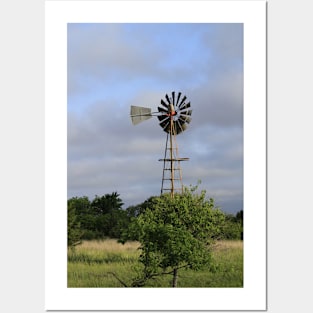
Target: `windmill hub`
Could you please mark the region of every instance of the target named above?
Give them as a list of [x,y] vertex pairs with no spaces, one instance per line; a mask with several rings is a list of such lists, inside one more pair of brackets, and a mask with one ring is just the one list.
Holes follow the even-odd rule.
[[186,130],[188,124],[190,123],[191,119],[192,110],[190,110],[190,102],[186,102],[187,97],[185,96],[181,97],[181,92],[178,92],[177,97],[173,90],[171,99],[167,93],[165,96],[166,102],[162,98],[157,112],[151,112],[150,108],[131,106],[131,115],[132,123],[135,125],[156,115],[159,120],[159,124],[163,130],[167,133],[165,152],[164,158],[158,161],[163,161],[163,172],[162,179],[161,194],[166,191],[170,191],[172,196],[176,193],[174,192],[183,191],[182,178],[182,173],[180,165],[180,162],[190,160],[187,158],[180,158],[178,155],[178,146],[176,140],[176,136]]

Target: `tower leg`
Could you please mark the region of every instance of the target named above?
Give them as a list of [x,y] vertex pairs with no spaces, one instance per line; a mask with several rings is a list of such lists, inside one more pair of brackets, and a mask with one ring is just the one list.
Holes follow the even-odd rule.
[[164,159],[160,159],[159,161],[163,161],[163,167],[162,176],[161,191],[161,195],[163,194],[164,188],[165,188],[164,183],[166,179],[166,170],[167,172],[166,165],[166,160],[168,147],[168,143],[169,133],[167,135],[165,149],[164,155]]

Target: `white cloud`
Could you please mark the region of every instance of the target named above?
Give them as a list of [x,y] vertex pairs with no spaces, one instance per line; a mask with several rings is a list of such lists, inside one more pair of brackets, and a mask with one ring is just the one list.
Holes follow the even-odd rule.
[[166,133],[159,127],[157,118],[153,118],[135,126],[132,125],[129,115],[131,105],[150,107],[154,112],[166,93],[173,91],[182,91],[190,101],[193,110],[191,123],[186,131],[176,137],[181,157],[190,157],[189,161],[182,164],[183,180],[186,185],[195,185],[198,179],[203,180],[200,187],[215,195],[228,210],[242,209],[243,125],[242,29],[238,26],[218,24],[211,25],[199,24],[162,26],[154,25],[147,27],[143,25],[124,26],[119,24],[69,25],[68,77],[68,197],[86,195],[90,197],[116,191],[120,194],[125,205],[136,204],[146,200],[149,196],[159,194],[161,185],[162,163],[157,161],[164,156]]

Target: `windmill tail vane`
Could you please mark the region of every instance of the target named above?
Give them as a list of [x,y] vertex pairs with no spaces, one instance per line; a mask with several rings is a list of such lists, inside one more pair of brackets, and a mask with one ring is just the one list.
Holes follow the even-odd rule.
[[144,121],[149,119],[153,116],[150,108],[141,107],[137,106],[131,106],[131,110],[130,114],[133,125],[136,125]]
[[167,134],[164,158],[158,160],[163,162],[163,169],[161,190],[161,194],[166,191],[170,191],[172,197],[175,192],[183,191],[182,177],[182,173],[180,165],[180,162],[190,160],[187,158],[180,158],[178,155],[178,147],[175,136],[186,130],[188,124],[190,123],[191,119],[192,110],[190,110],[190,102],[186,102],[187,97],[185,96],[181,97],[182,93],[178,91],[177,98],[174,91],[173,91],[170,98],[167,93],[165,96],[166,102],[162,98],[157,112],[152,112],[150,108],[135,106],[131,106],[130,115],[133,125],[136,125],[155,116],[158,118],[160,126]]

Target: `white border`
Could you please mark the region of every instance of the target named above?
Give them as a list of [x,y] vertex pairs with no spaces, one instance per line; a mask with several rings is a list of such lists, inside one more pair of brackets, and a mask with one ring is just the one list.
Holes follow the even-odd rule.
[[[267,303],[266,298],[266,1],[133,1],[46,1],[45,42],[45,196],[45,297],[45,310],[262,310],[266,310]],[[122,22],[200,22],[209,23],[218,22],[222,23],[233,22],[244,23],[244,199],[245,227],[244,254],[244,288],[207,288],[165,289],[153,288],[149,289],[115,288],[67,288],[66,235],[67,171],[67,120],[67,23],[73,22]]]

